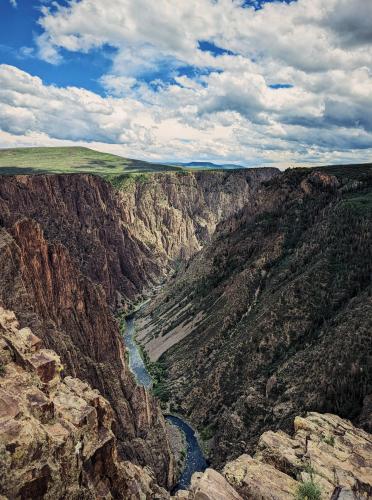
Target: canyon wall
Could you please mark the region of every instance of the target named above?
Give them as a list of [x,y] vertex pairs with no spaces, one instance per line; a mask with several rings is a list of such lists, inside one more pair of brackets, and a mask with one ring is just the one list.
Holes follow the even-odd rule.
[[42,341],[27,327],[21,328],[14,312],[0,308],[0,498],[90,499],[157,500],[181,499],[198,500],[286,499],[315,488],[323,498],[368,499],[372,493],[372,440],[370,435],[335,415],[311,413],[305,418],[295,417],[293,434],[266,432],[261,436],[254,456],[243,455],[226,465],[221,473],[209,468],[203,473],[194,473],[189,491],[178,491],[174,497],[157,485],[152,472],[120,458],[116,446],[117,442],[113,433],[114,417],[110,404],[98,392],[79,379],[63,375],[63,367],[57,354],[43,346]]
[[151,466],[156,475],[158,482],[166,486],[173,483],[173,461],[166,437],[164,420],[156,402],[143,388],[136,385],[125,359],[125,350],[116,322],[110,309],[102,286],[95,284],[80,272],[66,246],[59,242],[48,242],[38,222],[30,219],[21,219],[7,230],[0,231],[0,301],[2,305],[15,311],[22,326],[29,326],[44,342],[47,347],[53,349],[61,356],[66,373],[88,382],[108,398],[115,411],[115,434],[119,440],[118,444],[121,455],[135,463]]
[[127,177],[120,187],[120,200],[123,207],[123,220],[128,228],[143,242],[153,255],[163,263],[186,260],[200,250],[205,243],[209,242],[219,222],[236,213],[248,203],[253,203],[263,181],[268,180],[280,172],[272,167],[231,171],[212,171],[186,172],[174,174],[165,173],[154,175],[140,176],[137,180]]
[[0,178],[0,305],[15,312],[22,327],[27,326],[61,357],[65,373],[85,381],[98,390],[110,401],[115,413],[114,429],[120,455],[136,464],[151,466],[159,484],[170,488],[174,480],[173,457],[167,441],[164,420],[156,400],[141,387],[137,386],[128,368],[124,344],[112,312],[118,305],[128,310],[144,291],[164,277],[175,260],[192,255],[208,239],[220,219],[237,211],[260,189],[260,181],[274,175],[275,171],[259,169],[247,172],[191,174],[158,174],[130,181],[118,191],[101,178],[87,175],[55,175],[9,176]]
[[209,444],[212,463],[219,466],[242,453],[250,453],[262,432],[271,429],[290,429],[294,416],[306,411],[334,412],[370,428],[372,382],[370,366],[370,328],[372,317],[371,284],[371,195],[372,177],[370,169],[329,169],[317,171],[301,170],[288,171],[266,183],[250,205],[220,224],[209,244],[189,262],[185,263],[154,300],[142,312],[140,340],[152,360],[158,360],[165,375],[161,388],[172,409],[186,416],[195,424]]
[[35,498],[58,499],[67,498],[71,500],[113,498],[126,500],[149,499],[166,499],[170,497],[165,490],[157,486],[156,482],[149,472],[131,462],[121,460],[117,453],[116,440],[112,431],[114,416],[110,405],[99,393],[81,380],[68,376],[61,378],[63,367],[57,354],[53,351],[45,349],[40,339],[27,327],[21,329],[14,313],[0,308],[0,498]]

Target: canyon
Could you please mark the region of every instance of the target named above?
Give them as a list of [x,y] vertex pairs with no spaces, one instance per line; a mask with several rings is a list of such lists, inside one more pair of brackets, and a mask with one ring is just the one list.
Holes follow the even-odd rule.
[[172,410],[185,416],[202,432],[208,442],[210,463],[219,468],[242,453],[254,449],[261,434],[268,430],[290,431],[295,417],[308,411],[336,413],[371,431],[370,395],[372,391],[370,338],[372,315],[371,288],[371,169],[359,170],[330,168],[311,172],[305,169],[288,171],[266,182],[252,203],[221,223],[211,241],[192,260],[187,262],[143,311],[138,338],[153,362],[160,364],[165,375],[162,391]]
[[[211,492],[223,485],[233,498],[250,498],[253,478],[245,479],[242,472],[253,459],[262,475],[264,462],[288,475],[291,493],[303,467],[297,464],[284,470],[268,456],[261,460],[262,432],[291,432],[295,416],[315,411],[336,413],[371,432],[368,327],[371,318],[369,193],[372,175],[368,169],[359,175],[297,170],[281,174],[273,168],[247,170],[143,174],[122,176],[112,183],[88,174],[2,176],[0,184],[0,292],[2,348],[0,385],[5,410],[0,419],[1,444],[5,438],[3,469],[14,478],[1,485],[0,493],[10,498],[57,497],[59,469],[64,462],[70,472],[63,486],[70,498],[167,498],[177,479],[177,469],[167,436],[165,419],[156,396],[134,381],[116,314],[125,315],[156,288],[156,296],[140,312],[138,339],[152,361],[166,368],[164,376],[171,410],[187,417],[206,438],[211,464],[223,473],[209,469],[194,479],[189,491],[177,491],[176,498],[215,498]],[[320,433],[346,426],[357,442],[363,441],[365,477],[359,477],[357,464],[345,487],[370,493],[370,435],[330,415],[331,422],[319,415],[321,431],[308,429],[307,435],[323,450]],[[340,443],[342,453],[353,455],[355,447]],[[24,431],[16,430],[16,421],[30,422]],[[331,481],[322,488],[331,493],[339,485]],[[303,445],[303,438],[295,437],[295,448]],[[62,434],[50,439],[55,425]],[[30,360],[36,357],[46,361],[40,365]],[[38,435],[39,447],[29,444]],[[64,460],[55,462],[56,450]]]

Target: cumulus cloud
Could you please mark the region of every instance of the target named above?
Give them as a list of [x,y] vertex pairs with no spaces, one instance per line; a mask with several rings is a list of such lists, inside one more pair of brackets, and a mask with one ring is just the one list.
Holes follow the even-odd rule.
[[[62,50],[84,53],[109,45],[114,48],[111,70],[100,78],[106,97],[82,89],[47,86],[39,79],[10,66],[0,67],[0,128],[13,137],[47,137],[60,141],[81,141],[100,145],[109,144],[112,149],[151,159],[182,159],[211,158],[250,162],[322,161],[370,154],[372,147],[372,120],[367,111],[372,103],[372,35],[372,4],[366,0],[304,0],[268,3],[237,0],[190,0],[183,2],[168,0],[69,0],[60,5],[56,2],[44,5],[39,22],[42,32],[37,39],[39,57],[55,65],[62,63]],[[202,50],[201,40],[207,43],[208,50]]]
[[[276,2],[265,4],[263,9],[255,11],[251,8],[242,8],[242,2],[235,0],[190,0],[184,2],[141,0],[71,0],[69,5],[50,10],[45,6],[40,24],[44,30],[42,37],[43,45],[55,50],[62,48],[72,51],[85,51],[107,44],[117,47],[127,61],[131,60],[140,72],[141,65],[158,58],[167,58],[189,64],[206,65],[212,58],[199,49],[199,39],[207,40],[224,49],[248,58],[274,58],[296,68],[311,72],[340,67],[344,69],[370,64],[372,60],[372,53],[359,47],[357,42],[370,42],[372,8],[368,0],[301,0],[289,4]],[[335,34],[355,42],[353,50],[344,50]],[[129,72],[134,71],[130,63]]]
[[[118,97],[111,95],[103,98],[92,92],[74,87],[62,88],[44,84],[40,79],[11,66],[1,65],[0,70],[0,129],[14,139],[15,144],[22,144],[27,138],[44,144],[51,140],[93,145],[97,148],[131,156],[156,160],[208,158],[218,160],[227,159],[248,164],[300,162],[320,160],[331,152],[336,158],[338,153],[356,149],[371,152],[372,134],[353,123],[347,128],[337,110],[325,107],[318,96],[300,89],[270,89],[260,75],[246,75],[243,81],[251,81],[245,93],[244,83],[233,81],[226,74],[214,73],[205,78],[205,85],[191,84],[187,79],[165,87],[160,91],[154,91],[143,85],[131,90],[132,80],[107,81],[106,85],[119,88]],[[330,130],[316,124],[326,109],[329,116]],[[314,124],[300,124],[300,117],[305,117]],[[231,105],[222,107],[218,105],[225,98]],[[293,93],[289,99],[286,95],[287,91]]]

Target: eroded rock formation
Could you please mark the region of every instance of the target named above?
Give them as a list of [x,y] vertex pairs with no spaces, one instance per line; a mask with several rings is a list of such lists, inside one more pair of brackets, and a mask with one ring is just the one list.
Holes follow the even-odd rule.
[[331,414],[309,413],[306,418],[296,417],[294,421],[294,434],[291,436],[281,431],[276,432],[268,431],[261,436],[254,457],[245,454],[226,464],[221,474],[208,468],[203,474],[194,474],[190,491],[179,492],[176,498],[188,500],[244,499],[249,500],[287,500],[295,498],[306,498],[306,493],[317,491],[317,497],[308,495],[308,498],[361,500],[371,498],[372,494],[372,436],[364,431],[355,427],[348,421]]
[[209,441],[212,463],[219,466],[245,452],[252,453],[260,435],[267,429],[290,430],[294,416],[307,411],[334,412],[368,428],[370,424],[370,398],[372,383],[370,367],[370,336],[372,315],[370,250],[372,243],[371,191],[372,179],[370,170],[336,170],[337,176],[330,169],[317,172],[301,170],[288,171],[268,182],[255,197],[254,202],[220,224],[213,238],[162,290],[156,299],[144,309],[139,338],[153,360],[159,360],[165,374],[162,392],[170,398],[171,407],[191,420]]
[[123,456],[139,464],[152,466],[159,483],[169,487],[173,481],[173,460],[166,438],[165,423],[157,403],[143,388],[136,385],[125,360],[125,350],[116,322],[108,305],[104,290],[82,274],[71,257],[67,248],[61,243],[48,243],[38,222],[28,219],[23,219],[16,222],[8,231],[1,231],[0,278],[1,284],[0,299],[2,304],[15,310],[22,326],[27,325],[42,339],[47,347],[57,351],[61,357],[67,373],[86,381],[107,397],[115,410],[116,421],[115,432],[119,440],[119,448]]
[[274,175],[275,171],[260,169],[245,173],[221,173],[173,175],[155,175],[124,186],[120,192],[98,177],[86,175],[46,175],[1,177],[0,186],[0,305],[15,311],[22,327],[31,327],[34,333],[42,339],[47,348],[55,350],[61,358],[67,374],[80,378],[99,390],[111,403],[115,413],[114,429],[121,455],[134,463],[151,467],[159,484],[170,488],[174,481],[174,460],[166,437],[165,422],[156,400],[142,388],[136,385],[125,359],[125,348],[112,312],[119,305],[126,309],[148,288],[164,276],[172,260],[191,255],[208,239],[221,218],[239,209],[259,189],[260,181]]
[[61,379],[63,368],[56,353],[43,347],[41,340],[27,327],[21,328],[13,312],[0,308],[0,494],[6,498],[89,499],[116,498],[126,500],[169,498],[167,492],[158,486],[150,473],[128,461],[122,461],[118,456],[115,437],[112,431],[114,423],[114,414],[110,405],[98,392],[79,379],[68,376]]

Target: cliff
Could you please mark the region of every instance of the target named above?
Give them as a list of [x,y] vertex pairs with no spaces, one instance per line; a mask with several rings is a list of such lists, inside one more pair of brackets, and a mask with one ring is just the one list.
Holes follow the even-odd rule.
[[369,356],[369,336],[372,313],[371,290],[371,173],[362,169],[329,169],[320,171],[298,170],[286,172],[266,183],[252,203],[222,223],[212,239],[194,259],[184,265],[154,301],[144,309],[139,338],[153,361],[158,360],[164,374],[162,393],[175,411],[182,413],[194,423],[209,444],[212,463],[219,466],[242,453],[251,453],[262,432],[271,429],[289,430],[294,417],[307,411],[334,412],[369,428],[372,385]]
[[55,352],[44,348],[40,339],[27,327],[21,329],[13,312],[0,308],[0,494],[7,498],[86,499],[116,498],[126,500],[169,498],[166,491],[158,487],[150,473],[128,461],[122,461],[118,456],[115,437],[112,431],[114,416],[110,405],[99,393],[81,380],[68,376],[62,379],[63,368]]
[[82,174],[72,175],[36,175],[2,176],[0,184],[0,224],[8,229],[21,218],[26,217],[39,223],[47,240],[63,244],[82,273],[104,289],[110,305],[116,306],[123,302],[124,307],[131,301],[136,300],[145,287],[165,276],[171,262],[193,255],[212,236],[217,223],[241,209],[248,201],[253,200],[261,182],[279,173],[276,169],[251,169],[237,172],[210,172],[149,174],[132,177],[126,176],[118,182],[117,189],[99,177]]
[[81,379],[100,391],[111,402],[115,418],[113,427],[121,456],[137,464],[151,467],[159,484],[170,488],[174,480],[174,460],[167,440],[165,423],[157,402],[150,394],[136,384],[126,362],[125,347],[112,311],[120,306],[127,310],[146,289],[165,277],[172,263],[179,257],[193,254],[210,236],[219,220],[239,209],[260,187],[260,180],[270,177],[276,172],[260,169],[247,172],[173,175],[157,174],[149,177],[132,179],[117,189],[99,177],[84,175],[42,175],[1,177],[0,186],[0,305],[15,312],[22,326],[31,327],[34,333],[43,340],[45,346],[58,352],[67,374]]
[[235,171],[189,172],[174,174],[160,174],[149,176],[141,176],[136,179],[128,178],[119,184],[121,205],[123,206],[123,219],[128,228],[150,249],[152,255],[165,264],[176,261],[186,260],[200,250],[205,243],[209,242],[219,222],[238,212],[246,203],[254,203],[255,196],[261,188],[261,183],[278,174],[278,170],[273,168],[259,168]]
[[221,473],[211,469],[193,475],[190,491],[179,491],[175,498],[187,500],[286,500],[295,498],[321,500],[359,500],[371,498],[372,492],[372,436],[364,431],[355,427],[348,421],[331,414],[309,413],[306,418],[296,417],[294,421],[294,432],[292,436],[280,431],[276,432],[268,431],[261,436],[253,456],[245,454],[226,464]]
[[[0,279],[1,283],[0,300],[3,305],[14,310],[22,326],[28,325],[44,342],[47,347],[57,351],[61,357],[67,373],[88,382],[108,398],[114,408],[116,418],[115,433],[119,440],[119,449],[123,456],[134,462],[152,467],[159,482],[167,486],[173,483],[173,461],[166,437],[164,420],[156,402],[145,390],[136,385],[126,363],[124,346],[116,322],[108,305],[103,287],[94,284],[79,271],[65,246],[61,243],[51,243],[46,240],[39,224],[32,219],[20,219],[7,232],[3,229],[0,234]],[[156,459],[152,452],[157,452]]]

